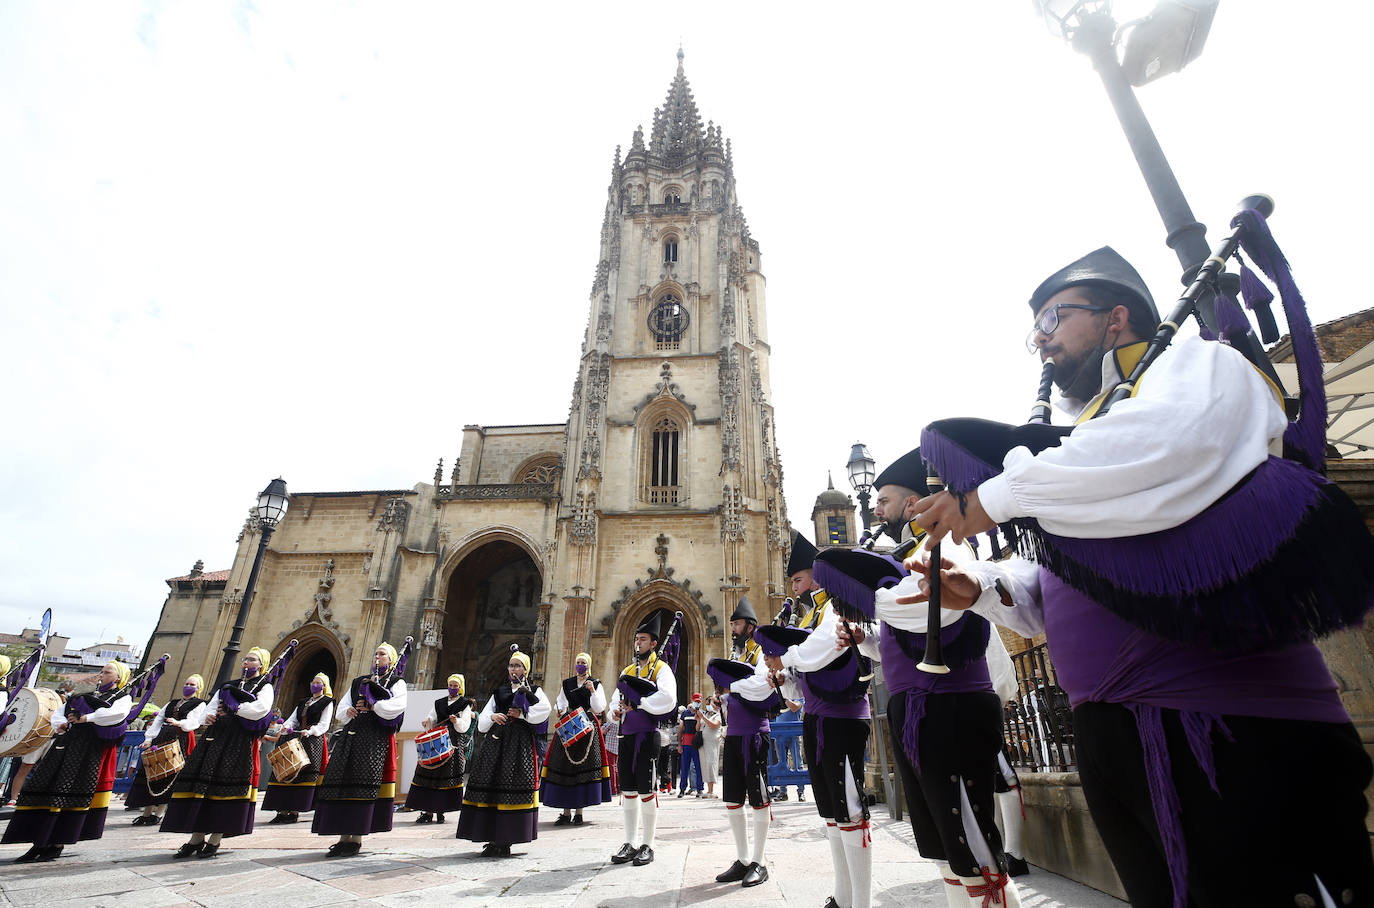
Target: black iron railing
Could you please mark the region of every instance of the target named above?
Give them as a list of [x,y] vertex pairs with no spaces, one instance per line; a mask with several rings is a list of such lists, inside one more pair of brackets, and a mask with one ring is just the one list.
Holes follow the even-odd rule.
[[1077,766],[1071,709],[1067,695],[1057,682],[1057,676],[1044,643],[1012,656],[1018,684],[1018,697],[1004,706],[1004,734],[1009,747],[1011,761],[1018,771],[1045,772],[1075,771]]

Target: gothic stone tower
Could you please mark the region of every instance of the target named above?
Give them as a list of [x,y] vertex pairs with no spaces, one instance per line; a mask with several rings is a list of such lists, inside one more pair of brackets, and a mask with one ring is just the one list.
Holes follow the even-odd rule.
[[578,651],[590,652],[603,679],[628,663],[635,626],[654,608],[683,613],[685,649],[679,667],[683,693],[702,689],[705,661],[728,651],[728,617],[739,597],[747,593],[761,616],[779,607],[784,594],[783,555],[788,539],[781,470],[769,394],[769,351],[761,254],[738,202],[730,145],[714,123],[702,124],[678,53],[679,64],[663,107],[655,111],[647,145],[640,127],[623,162],[616,149],[590,302],[590,315],[567,426],[555,585],[566,607],[551,614],[547,677],[568,671]]

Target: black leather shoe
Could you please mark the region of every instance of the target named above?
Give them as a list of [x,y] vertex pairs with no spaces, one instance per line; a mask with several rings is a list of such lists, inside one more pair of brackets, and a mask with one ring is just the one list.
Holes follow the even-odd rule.
[[329,848],[328,855],[332,857],[347,857],[355,855],[359,853],[361,849],[361,843],[349,841],[347,842],[337,842]]
[[132,826],[142,826],[155,825],[159,822],[159,818],[153,815],[140,815],[132,821]]
[[555,819],[554,825],[557,826],[569,825],[571,822],[571,817],[567,814],[561,814]]
[[299,813],[292,811],[287,814],[287,819],[283,822],[290,823],[295,823],[299,821]]
[[216,856],[220,848],[219,843],[213,844],[205,842],[197,856],[199,858],[212,858]]
[[822,908],[841,908],[833,896],[827,899]]
[[499,856],[499,852],[500,846],[495,843],[488,843],[482,847],[481,857],[492,857]]
[[61,855],[64,849],[64,845],[59,844],[55,845],[50,845],[45,847],[35,860],[38,862],[46,862],[54,860]]
[[14,863],[27,863],[34,862],[41,854],[45,846],[34,844],[28,851],[14,859]]
[[269,822],[269,824],[282,824],[287,822],[287,813],[279,810]]
[[729,883],[742,881],[751,867],[736,859],[726,871],[716,875],[715,880],[722,883]]
[[511,844],[504,844],[499,846],[498,847],[497,856],[502,857],[507,857],[511,856]]
[[445,822],[445,813],[438,813],[436,816],[435,821],[437,824],[441,824]]
[[417,824],[427,824],[432,822],[433,818],[431,812],[423,812],[413,821]]
[[613,864],[621,864],[629,862],[637,856],[637,849],[630,843],[626,842],[621,847],[610,859]]
[[767,868],[758,862],[750,863],[748,870],[742,881],[742,887],[747,888],[759,885],[766,881],[769,877]]
[[1005,854],[1006,870],[1008,876],[1015,877],[1026,875],[1030,872],[1027,864],[1025,860],[1009,854]]
[[646,844],[641,846],[636,853],[632,862],[634,866],[642,866],[653,862],[654,858],[654,853],[651,847]]
[[578,814],[573,817],[572,822],[573,825],[578,826],[583,825],[584,819],[581,814]]
[[203,842],[197,843],[192,843],[188,842],[180,847],[173,857],[177,859],[182,859],[191,857],[199,853],[204,844]]

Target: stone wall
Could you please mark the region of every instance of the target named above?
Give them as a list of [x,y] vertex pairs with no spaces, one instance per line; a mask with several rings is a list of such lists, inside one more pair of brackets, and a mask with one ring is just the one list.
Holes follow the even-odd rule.
[[1124,899],[1126,894],[1088,811],[1078,774],[1073,773],[1022,773],[1020,777],[1025,815],[1022,833],[1024,858],[1032,864]]

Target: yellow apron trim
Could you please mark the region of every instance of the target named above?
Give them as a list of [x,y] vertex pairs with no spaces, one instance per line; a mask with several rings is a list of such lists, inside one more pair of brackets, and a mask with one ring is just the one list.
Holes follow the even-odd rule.
[[495,809],[499,811],[526,811],[539,808],[539,804],[538,797],[533,802],[509,805],[505,804],[496,804],[470,801],[465,799],[463,802],[463,807],[469,807]]

